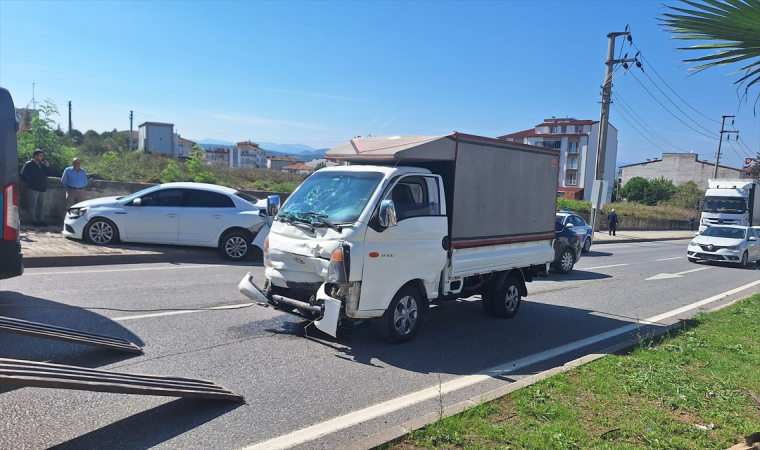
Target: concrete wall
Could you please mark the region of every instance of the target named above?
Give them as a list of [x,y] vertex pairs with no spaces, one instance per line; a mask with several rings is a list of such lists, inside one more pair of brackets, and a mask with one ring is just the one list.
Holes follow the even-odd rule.
[[[689,230],[689,220],[651,219],[649,218],[640,218],[618,215],[618,222],[617,231],[634,230],[642,231],[647,230],[653,231],[658,230]],[[600,227],[601,230],[608,230],[608,225],[605,214],[603,215]],[[583,217],[589,225],[591,220],[589,213],[580,213],[579,216]],[[698,219],[698,214],[694,214]],[[699,224],[695,224],[696,229]]]
[[[65,214],[65,190],[61,183],[60,178],[48,177],[48,188],[46,192],[44,207],[45,211],[45,220],[48,224],[62,226]],[[135,183],[94,180],[90,180],[85,191],[85,199],[114,196],[121,196],[130,194],[155,185],[150,183]],[[19,182],[20,217],[23,225],[29,223],[29,219],[27,203],[27,191],[25,183]],[[264,191],[242,191],[260,200],[270,195],[280,195],[282,205],[290,194]]]
[[[683,184],[689,181],[695,181],[701,189],[707,189],[707,180],[713,178],[714,165],[698,160],[698,154],[664,153],[661,160],[647,162],[620,168],[622,172],[622,186],[633,177],[642,177],[649,180],[656,179],[662,176],[673,181],[676,186]],[[738,169],[719,166],[717,179],[740,179],[746,174]]]

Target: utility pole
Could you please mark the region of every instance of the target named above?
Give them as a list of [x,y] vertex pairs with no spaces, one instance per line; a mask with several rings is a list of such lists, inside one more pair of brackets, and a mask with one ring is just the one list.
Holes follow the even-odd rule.
[[[725,121],[727,117],[733,118],[736,116],[728,116],[724,115],[722,118],[722,123],[720,132],[720,136],[713,175],[713,179],[717,178],[720,155],[722,140],[723,133],[737,133],[738,136],[738,130],[724,130]],[[733,125],[733,120],[732,123]],[[730,134],[729,137],[730,139]]]
[[129,142],[129,147],[131,153],[133,150],[133,111],[130,110],[130,123]]
[[[640,68],[640,64],[636,58],[630,59],[624,57],[623,59],[614,59],[615,43],[616,36],[627,36],[629,41],[632,40],[628,31],[623,32],[614,32],[607,34],[609,40],[606,64],[606,69],[604,85],[602,87],[602,98],[597,148],[595,170],[595,180],[604,180],[604,173],[606,150],[607,134],[612,88],[612,77],[614,65],[622,62],[627,70],[627,62],[635,62]],[[592,227],[594,231],[598,231],[598,218],[600,214],[600,210],[594,210],[592,216]],[[606,197],[606,192],[602,194]]]
[[72,103],[70,100],[68,103],[68,120],[69,118],[68,133],[69,137],[71,136],[72,130]]

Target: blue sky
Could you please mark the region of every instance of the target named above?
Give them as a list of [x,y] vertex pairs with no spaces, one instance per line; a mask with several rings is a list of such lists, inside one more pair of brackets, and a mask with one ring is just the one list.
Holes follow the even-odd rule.
[[[760,125],[753,111],[756,88],[745,105],[738,100],[732,67],[707,70],[692,76],[681,59],[689,56],[656,21],[666,5],[678,5],[676,0],[600,1],[410,2],[205,2],[201,1],[139,2],[29,2],[1,0],[0,5],[0,85],[10,90],[18,107],[32,101],[32,82],[36,101],[51,100],[59,106],[61,127],[67,128],[67,101],[72,101],[74,127],[82,131],[128,130],[130,109],[135,113],[135,127],[146,120],[175,123],[175,130],[188,139],[246,140],[331,147],[358,135],[434,135],[457,131],[493,137],[530,128],[551,116],[598,120],[608,41],[606,35],[630,25],[635,45],[645,58],[644,73],[635,69],[613,80],[616,97],[609,121],[619,130],[618,164],[639,162],[670,151],[699,153],[699,158],[714,161],[721,115],[737,115],[732,129],[740,130],[741,143],[723,143],[721,163],[737,167],[760,150]],[[680,113],[658,89],[659,87],[684,111]],[[631,57],[638,49],[623,48]],[[683,104],[670,88],[688,103]]]

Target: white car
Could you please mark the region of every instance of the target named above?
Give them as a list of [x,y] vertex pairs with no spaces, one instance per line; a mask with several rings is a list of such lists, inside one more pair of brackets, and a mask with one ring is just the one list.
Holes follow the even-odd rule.
[[122,197],[107,197],[88,200],[75,204],[67,211],[62,234],[68,238],[83,239],[97,245],[106,245],[118,242],[132,242],[217,247],[225,258],[232,260],[243,260],[255,244],[260,248],[265,236],[257,236],[268,231],[265,218],[266,200],[259,201],[241,192],[222,186],[199,183],[168,183],[159,185]]
[[760,262],[760,245],[758,245],[758,231],[751,227],[741,226],[714,225],[709,227],[695,237],[689,244],[687,251],[687,257],[690,262],[702,260],[720,261],[739,264],[743,267],[750,261]]
[[594,234],[592,227],[586,223],[584,219],[578,215],[571,212],[572,211],[562,211],[556,212],[556,220],[566,227],[570,228],[581,238],[582,244],[582,253],[588,253],[593,242]]

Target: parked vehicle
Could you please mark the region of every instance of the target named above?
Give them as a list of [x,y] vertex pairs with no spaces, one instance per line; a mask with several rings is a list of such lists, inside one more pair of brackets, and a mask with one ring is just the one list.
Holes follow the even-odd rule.
[[554,260],[554,267],[556,272],[560,274],[569,274],[573,269],[575,264],[580,259],[583,246],[582,239],[576,232],[572,223],[563,224],[558,218],[555,223]]
[[408,342],[417,332],[431,299],[451,300],[480,294],[486,313],[503,318],[514,317],[527,290],[526,283],[546,274],[553,257],[552,243],[559,156],[557,150],[455,133],[442,136],[401,136],[356,138],[327,152],[327,157],[352,163],[350,165],[320,169],[303,182],[277,213],[263,251],[266,279],[262,288],[255,285],[249,273],[239,284],[240,291],[253,300],[315,321],[316,327],[335,337],[338,323],[346,324],[372,318],[381,336],[392,343]]
[[760,245],[758,245],[758,230],[751,227],[741,226],[714,225],[706,229],[689,243],[687,251],[687,257],[690,262],[695,262],[702,260],[720,261],[738,264],[745,268],[748,261],[754,261],[760,264]]
[[582,243],[582,252],[585,253],[589,252],[591,244],[593,243],[593,230],[591,226],[587,224],[583,218],[578,215],[573,213],[570,211],[558,211],[555,218],[563,225],[573,229],[573,230],[581,239]]
[[120,241],[131,242],[218,247],[223,257],[232,260],[243,260],[249,253],[253,245],[261,248],[268,229],[265,225],[265,200],[256,206],[257,200],[241,192],[226,187],[200,183],[169,183],[151,187],[127,196],[98,198],[74,204],[68,211],[64,223],[63,235],[75,239],[84,239],[96,245],[109,245]]
[[4,279],[22,275],[24,269],[20,243],[20,227],[18,193],[18,163],[17,132],[19,128],[12,98],[8,90],[0,88],[0,206],[2,210],[0,217],[3,221],[0,225],[0,279]]
[[700,233],[710,226],[721,225],[760,226],[760,194],[757,193],[760,180],[746,179],[709,179],[708,185],[702,205],[702,211],[699,226]]

